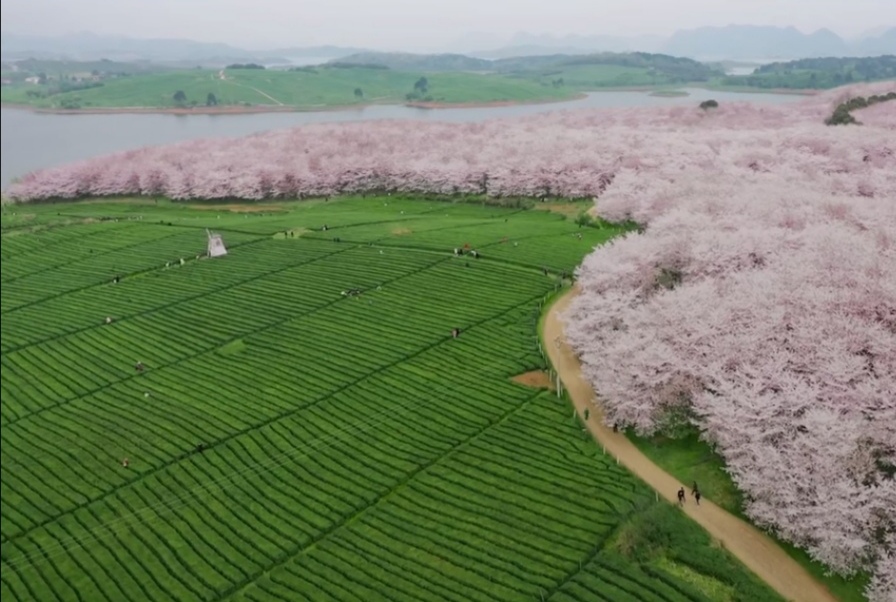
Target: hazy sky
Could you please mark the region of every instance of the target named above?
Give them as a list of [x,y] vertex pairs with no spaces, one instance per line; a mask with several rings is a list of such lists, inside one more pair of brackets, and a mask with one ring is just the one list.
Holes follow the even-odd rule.
[[270,48],[274,46],[332,44],[382,48],[437,49],[475,32],[494,34],[498,45],[516,32],[563,34],[670,34],[674,29],[726,24],[793,25],[806,33],[824,26],[847,38],[882,25],[896,25],[896,0],[314,0],[1,0],[2,28],[5,32],[54,35],[82,31],[138,37],[175,37],[224,42],[251,48]]

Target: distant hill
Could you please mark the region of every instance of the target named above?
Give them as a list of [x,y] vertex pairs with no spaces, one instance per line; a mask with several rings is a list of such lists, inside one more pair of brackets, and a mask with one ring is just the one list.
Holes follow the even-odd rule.
[[496,59],[527,56],[566,54],[570,55],[591,54],[601,52],[653,52],[659,49],[665,38],[658,36],[645,36],[629,37],[602,35],[594,35],[590,36],[576,35],[557,36],[545,34],[516,33],[507,44],[496,48],[488,49],[484,47],[469,50],[467,54],[482,58]]
[[601,52],[655,52],[712,61],[737,59],[757,61],[784,60],[830,56],[876,56],[896,53],[896,26],[880,26],[854,39],[846,40],[829,30],[823,29],[807,35],[792,27],[787,28],[744,25],[731,25],[726,27],[707,27],[677,31],[671,37],[649,36],[576,35],[558,36],[546,34],[517,33],[505,44],[492,49],[466,49],[467,54],[482,58],[496,59],[523,56],[562,54],[574,55]]
[[365,65],[378,65],[401,71],[425,71],[429,72],[448,71],[488,71],[492,69],[492,62],[488,60],[475,58],[459,54],[419,54],[395,52],[361,52],[338,58],[330,63]]
[[288,58],[335,58],[357,52],[362,49],[330,46],[287,48],[270,51],[250,51],[222,43],[211,43],[180,39],[140,39],[121,36],[107,36],[88,33],[81,33],[62,36],[29,36],[3,32],[0,36],[0,51],[4,60],[13,60],[29,58],[52,60],[67,60],[90,61],[105,59],[124,62],[147,61],[180,65],[201,64],[211,66],[250,62],[270,63],[275,62],[288,62]]
[[3,71],[9,71],[20,72],[28,74],[44,72],[51,76],[61,73],[66,74],[76,73],[115,74],[120,75],[129,74],[153,73],[170,69],[146,61],[134,62],[120,62],[104,59],[93,61],[75,61],[65,60],[61,61],[29,58],[30,59],[17,60],[12,63],[3,62]]
[[617,53],[604,52],[581,55],[558,55],[506,58],[492,61],[493,70],[500,72],[514,72],[555,67],[564,68],[598,65],[609,65],[622,67],[650,69],[674,76],[682,81],[704,81],[717,73],[709,66],[689,58],[641,52]]
[[655,52],[659,50],[665,38],[659,36],[632,36],[600,35],[572,35],[558,36],[542,34],[518,33],[512,37],[509,46],[538,46],[555,49],[562,48],[573,48],[593,52],[614,52],[618,53],[639,51],[644,52]]
[[801,59],[793,61],[772,63],[760,66],[752,74],[726,77],[722,83],[729,86],[745,86],[769,88],[824,89],[851,83],[896,79],[896,55],[883,55],[876,57],[830,57]]
[[890,27],[876,36],[865,37],[853,43],[853,48],[857,52],[857,56],[871,56],[887,54],[896,54],[896,27]]
[[[214,67],[233,63],[290,64],[319,62],[332,59],[360,61],[359,55],[373,55],[378,62],[387,54],[391,67],[430,70],[483,70],[483,66],[475,61],[551,55],[592,55],[596,53],[656,53],[714,61],[735,59],[762,62],[831,56],[876,56],[896,53],[896,26],[880,27],[848,41],[826,29],[805,35],[794,28],[731,25],[678,31],[667,39],[658,36],[560,35],[518,33],[508,39],[481,33],[461,37],[452,47],[453,52],[429,56],[429,67],[420,63],[420,55],[374,52],[361,48],[330,45],[280,48],[262,51],[251,51],[228,44],[179,39],[143,39],[82,33],[60,36],[31,36],[3,32],[0,36],[0,53],[6,61],[26,59],[93,61],[103,59],[124,62],[148,61],[183,67],[200,65]],[[496,47],[489,49],[491,39]]]
[[471,52],[470,54],[477,58],[493,60],[522,57],[562,55],[587,55],[596,51],[593,49],[586,49],[575,46],[554,46],[532,45],[520,45],[516,46],[508,46],[490,50]]
[[830,30],[822,29],[807,35],[792,27],[787,28],[743,25],[730,25],[725,27],[705,27],[689,30],[680,30],[673,34],[661,48],[664,53],[706,60],[733,59],[791,59],[836,56],[868,56],[896,53],[896,28],[891,28],[880,35],[870,37],[850,43]]
[[368,50],[360,47],[344,47],[329,45],[321,46],[299,47],[293,47],[281,48],[269,51],[262,54],[271,54],[291,58],[316,58],[339,59],[350,55],[368,52]]
[[119,61],[152,60],[156,61],[205,60],[222,57],[239,57],[250,58],[252,53],[226,44],[201,42],[179,39],[141,39],[113,36],[103,36],[90,33],[81,33],[55,37],[18,35],[3,32],[0,36],[0,50],[4,59],[29,57],[53,59],[96,60],[105,58]]
[[597,53],[576,55],[558,54],[535,56],[522,56],[489,60],[454,54],[426,54],[367,52],[352,55],[331,61],[330,65],[353,65],[380,66],[399,71],[434,72],[456,71],[491,72],[511,74],[601,65],[646,70],[654,70],[678,81],[705,81],[714,75],[722,75],[711,67],[691,59],[665,55],[638,52],[626,53]]

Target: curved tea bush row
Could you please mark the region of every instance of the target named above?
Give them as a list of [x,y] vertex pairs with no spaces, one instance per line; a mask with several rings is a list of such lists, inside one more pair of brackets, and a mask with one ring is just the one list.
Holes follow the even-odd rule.
[[[25,304],[10,305],[2,320],[3,364],[0,593],[4,600],[286,600],[303,599],[526,600],[559,595],[580,581],[611,600],[622,590],[639,599],[703,600],[686,582],[647,575],[639,562],[619,554],[612,540],[618,527],[654,506],[653,495],[583,437],[564,400],[511,382],[509,377],[544,365],[534,340],[539,306],[558,284],[531,262],[532,251],[513,257],[526,241],[541,248],[545,263],[570,271],[590,239],[600,241],[615,230],[584,232],[559,216],[445,204],[437,221],[424,203],[360,201],[332,203],[325,209],[301,205],[280,216],[198,215],[190,209],[145,207],[147,215],[163,215],[175,225],[106,223],[110,237],[104,256],[84,257],[83,245],[71,244],[72,260],[64,262],[55,248],[71,242],[56,225],[33,236],[57,242],[6,256],[17,276],[0,290],[18,299],[31,273],[59,275]],[[225,258],[163,266],[172,249],[203,248],[207,225],[222,233],[231,251]],[[482,260],[456,257],[436,221],[452,222],[480,247],[504,244],[503,256],[484,251]],[[717,564],[753,599],[775,599],[773,594],[721,554]],[[118,284],[87,278],[118,255],[131,266]],[[133,205],[72,205],[67,215],[121,215]],[[316,226],[332,217],[333,229],[300,237],[281,236],[282,231]],[[350,243],[348,232],[376,222],[390,225]],[[412,217],[419,233],[432,226],[434,239],[405,233]],[[81,231],[84,245],[98,235],[90,225]],[[700,531],[687,521],[680,530],[691,537]],[[340,294],[351,287],[364,291],[355,297]],[[521,246],[500,242],[507,235]]]

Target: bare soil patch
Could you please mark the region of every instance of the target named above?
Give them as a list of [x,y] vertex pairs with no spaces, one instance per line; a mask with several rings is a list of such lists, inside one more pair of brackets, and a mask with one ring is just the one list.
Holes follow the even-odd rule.
[[407,235],[412,233],[412,230],[411,230],[407,228],[402,228],[398,227],[400,228],[395,228],[391,231],[392,235],[398,236]]
[[575,217],[590,207],[583,203],[541,203],[533,206],[534,209],[539,210],[546,211],[563,215],[567,217]]
[[554,386],[547,372],[538,370],[539,371],[532,371],[520,374],[512,378],[513,381],[528,387],[542,389],[554,390]]

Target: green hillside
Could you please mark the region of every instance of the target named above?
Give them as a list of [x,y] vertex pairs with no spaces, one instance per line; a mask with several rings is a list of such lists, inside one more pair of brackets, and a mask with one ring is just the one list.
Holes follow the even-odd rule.
[[141,107],[176,107],[175,94],[181,90],[187,99],[180,104],[205,106],[212,93],[218,105],[281,105],[309,108],[370,103],[402,103],[408,100],[407,95],[415,92],[415,84],[424,74],[429,85],[417,100],[426,99],[433,102],[466,103],[505,101],[532,101],[571,98],[575,91],[496,75],[464,73],[437,73],[401,72],[384,69],[331,67],[288,71],[276,70],[230,69],[223,72],[199,69],[140,75],[108,81],[99,87],[41,97],[34,95],[41,88],[33,86],[9,86],[2,89],[2,102],[31,104],[35,106],[64,108]]

